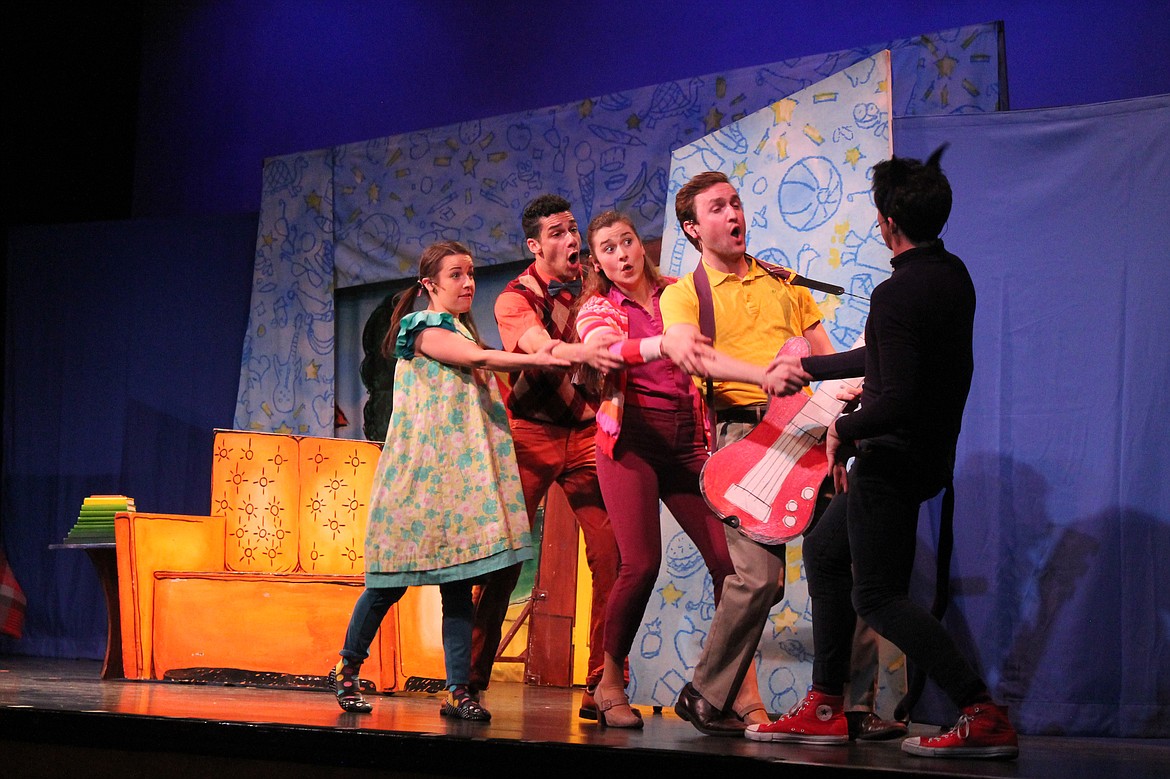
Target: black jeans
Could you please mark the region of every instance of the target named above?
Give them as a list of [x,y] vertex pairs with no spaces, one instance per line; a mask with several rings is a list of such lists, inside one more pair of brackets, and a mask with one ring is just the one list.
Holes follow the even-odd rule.
[[915,555],[916,533],[920,504],[940,492],[948,478],[938,462],[927,462],[899,450],[874,447],[858,453],[848,475],[848,492],[836,495],[802,545],[812,609],[814,647],[813,684],[838,695],[849,677],[852,638],[858,616],[901,650],[946,692],[958,707],[970,704],[986,691],[986,686],[938,620],[927,610],[908,599],[909,585]]

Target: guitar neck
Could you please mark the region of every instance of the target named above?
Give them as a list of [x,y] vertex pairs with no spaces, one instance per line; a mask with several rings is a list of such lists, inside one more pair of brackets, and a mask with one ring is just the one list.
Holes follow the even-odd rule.
[[[847,402],[837,398],[848,389],[855,389],[863,384],[863,376],[849,378],[824,380],[819,383],[812,396],[799,413],[795,415],[790,426],[800,423],[800,429],[812,434],[816,442],[822,441],[829,425],[839,415]],[[856,349],[865,345],[864,333],[857,338],[852,349]]]
[[816,441],[820,441],[830,423],[839,415],[847,402],[837,398],[844,390],[859,387],[863,380],[860,376],[856,378],[827,380],[821,382],[809,400],[793,418],[789,426],[795,433],[812,434]]
[[760,453],[759,460],[739,481],[728,488],[727,499],[733,504],[760,520],[766,519],[776,498],[796,463],[810,450],[824,441],[828,427],[840,413],[846,402],[836,397],[846,388],[860,386],[862,378],[824,381],[785,425],[780,434],[765,451]]

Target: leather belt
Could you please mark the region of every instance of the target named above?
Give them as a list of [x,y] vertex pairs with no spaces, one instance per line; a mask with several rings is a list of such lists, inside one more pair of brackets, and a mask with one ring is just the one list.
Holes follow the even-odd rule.
[[744,406],[727,408],[716,412],[716,420],[720,423],[732,422],[754,424],[759,423],[764,417],[767,410],[767,405],[760,405]]

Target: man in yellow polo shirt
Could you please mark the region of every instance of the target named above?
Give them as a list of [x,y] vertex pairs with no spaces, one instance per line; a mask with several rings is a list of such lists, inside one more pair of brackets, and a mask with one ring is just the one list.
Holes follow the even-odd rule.
[[[694,176],[676,195],[676,217],[690,241],[701,253],[701,268],[710,286],[715,328],[713,351],[700,333],[699,301],[694,273],[688,274],[662,292],[661,309],[664,331],[662,351],[685,371],[715,379],[714,398],[719,446],[741,439],[761,420],[767,408],[764,371],[788,338],[804,335],[817,355],[834,351],[810,291],[781,282],[746,254],[746,216],[738,193],[723,173],[707,172]],[[724,527],[735,573],[727,578],[694,678],[681,690],[675,711],[706,735],[742,736],[745,725],[769,721],[753,674],[748,673],[769,612],[781,592],[785,567],[785,546],[757,544],[732,528]],[[789,391],[800,386],[798,377]]]

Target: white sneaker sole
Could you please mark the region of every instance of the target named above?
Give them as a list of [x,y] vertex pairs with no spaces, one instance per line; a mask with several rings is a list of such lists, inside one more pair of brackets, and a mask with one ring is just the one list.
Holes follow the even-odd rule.
[[943,748],[925,747],[921,745],[921,737],[912,737],[902,741],[901,750],[907,753],[918,756],[937,758],[988,758],[1011,759],[1018,757],[1018,746],[953,747]]
[[762,742],[775,742],[798,743],[817,745],[848,745],[849,741],[848,736],[825,735],[821,736],[786,733],[772,733],[750,729],[757,726],[749,726],[745,731],[745,736],[750,740]]

